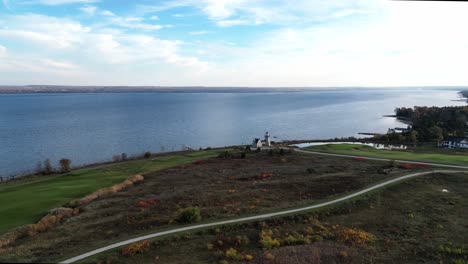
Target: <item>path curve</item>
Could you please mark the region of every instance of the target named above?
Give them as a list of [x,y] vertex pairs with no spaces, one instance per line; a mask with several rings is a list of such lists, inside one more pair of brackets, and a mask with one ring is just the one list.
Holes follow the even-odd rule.
[[68,259],[59,263],[72,263],[106,251],[124,246],[129,244],[162,236],[187,231],[200,229],[210,227],[214,227],[229,224],[244,222],[255,220],[261,220],[293,213],[297,213],[327,206],[345,201],[391,184],[414,177],[427,175],[437,173],[468,173],[468,171],[446,170],[435,170],[433,171],[415,173],[400,177],[366,188],[362,190],[345,196],[334,200],[310,206],[294,209],[286,210],[278,212],[234,219],[190,226],[159,232],[127,240],[94,250],[69,259]]

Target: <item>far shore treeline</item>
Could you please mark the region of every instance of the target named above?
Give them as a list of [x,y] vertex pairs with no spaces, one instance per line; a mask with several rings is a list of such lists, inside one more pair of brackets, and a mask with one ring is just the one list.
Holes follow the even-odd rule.
[[[417,142],[440,142],[449,136],[465,137],[468,133],[468,105],[466,106],[436,107],[421,107],[417,106],[413,108],[409,108],[403,107],[395,109],[396,117],[409,125],[407,130],[402,133],[389,133],[380,137],[380,139],[388,141],[411,142],[415,144]],[[468,99],[468,90],[459,92],[462,96]]]

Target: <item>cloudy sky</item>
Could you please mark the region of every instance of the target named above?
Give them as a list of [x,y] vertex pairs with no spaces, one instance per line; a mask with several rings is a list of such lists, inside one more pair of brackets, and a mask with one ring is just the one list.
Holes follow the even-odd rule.
[[426,85],[468,85],[468,52],[468,2],[418,2],[374,0],[131,0],[3,0],[0,6],[0,84],[128,85],[215,86],[387,86]]

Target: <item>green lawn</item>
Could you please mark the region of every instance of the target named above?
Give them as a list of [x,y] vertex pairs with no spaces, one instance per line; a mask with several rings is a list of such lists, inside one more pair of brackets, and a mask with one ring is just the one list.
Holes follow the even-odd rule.
[[33,223],[40,219],[47,211],[53,208],[59,207],[70,201],[84,196],[100,188],[107,187],[122,181],[131,175],[155,171],[185,163],[192,162],[201,159],[217,156],[221,150],[196,152],[181,156],[166,156],[158,158],[155,160],[139,160],[103,166],[103,167],[78,170],[62,176],[48,179],[43,181],[34,182],[23,184],[0,187],[0,234],[10,229],[21,225]]
[[429,162],[438,163],[460,165],[468,166],[468,154],[465,155],[458,153],[458,155],[444,154],[434,152],[430,153],[431,152],[426,153],[406,151],[386,150],[380,150],[364,145],[342,144],[327,144],[329,145],[313,146],[305,148],[306,150],[326,152],[351,155],[372,157],[413,161]]

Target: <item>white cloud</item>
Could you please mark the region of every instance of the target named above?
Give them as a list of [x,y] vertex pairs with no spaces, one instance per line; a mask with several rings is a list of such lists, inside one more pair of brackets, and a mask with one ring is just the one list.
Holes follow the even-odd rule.
[[6,47],[5,47],[1,45],[0,46],[0,58],[5,58],[7,55],[7,51]]
[[159,20],[159,17],[155,15],[154,15],[149,18],[152,20]]
[[97,10],[97,7],[96,6],[88,5],[86,6],[82,6],[84,7],[79,8],[80,10],[88,15],[92,15],[91,16],[95,14]]
[[[158,81],[156,72],[165,72],[169,68],[173,72],[180,71],[179,76],[198,74],[209,67],[208,63],[204,62],[193,56],[183,55],[181,51],[182,41],[166,40],[143,34],[105,27],[86,27],[75,21],[39,15],[8,16],[8,28],[0,29],[0,41],[7,38],[10,46],[21,48],[15,52],[9,53],[8,60],[0,66],[1,72],[8,72],[27,76],[27,83],[43,83],[44,78],[47,82],[68,83],[82,82],[102,84],[111,81],[122,84],[126,78],[138,76],[144,72],[146,76],[138,77],[137,83],[125,82],[129,85],[136,84],[148,84],[143,81]],[[136,17],[128,17],[125,21],[129,23],[140,23],[141,19]],[[6,53],[4,47],[0,45],[0,57]],[[174,74],[165,73],[164,78],[168,78]],[[1,78],[0,82],[6,83],[6,76]]]
[[195,35],[193,36],[199,35],[203,35],[208,34],[211,32],[209,31],[205,31],[201,30],[203,31],[194,31],[188,33],[191,35]]
[[27,3],[34,4],[39,4],[55,6],[55,5],[74,4],[80,4],[95,3],[101,1],[99,0],[37,0],[33,2],[31,1]]
[[73,64],[73,63],[62,61],[50,59],[43,59],[42,62],[46,67],[51,67],[64,70],[73,70],[78,68],[78,66]]
[[199,9],[218,25],[223,27],[241,25],[256,25],[265,24],[290,25],[293,23],[301,23],[341,18],[346,16],[355,15],[366,15],[381,8],[383,0],[350,0],[346,1],[340,0],[293,0],[289,1],[279,0],[170,0],[154,6],[141,6],[141,11],[146,10],[146,12],[157,12],[183,6],[190,6]]
[[104,16],[116,16],[114,13],[108,10],[104,10],[100,13]]

